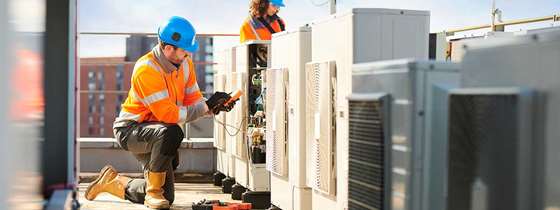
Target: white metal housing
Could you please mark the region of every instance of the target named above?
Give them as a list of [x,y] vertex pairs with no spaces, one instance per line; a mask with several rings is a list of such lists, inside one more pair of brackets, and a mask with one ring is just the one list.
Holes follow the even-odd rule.
[[[384,163],[392,169],[390,179],[392,183],[380,192],[391,191],[392,196],[385,198],[384,203],[390,202],[391,209],[397,210],[437,210],[434,206],[436,199],[441,200],[444,194],[443,178],[445,174],[447,152],[445,141],[445,133],[438,131],[445,130],[447,117],[443,108],[445,104],[442,95],[438,93],[460,87],[459,65],[453,63],[428,61],[400,60],[365,63],[354,65],[352,80],[353,80],[352,93],[380,94],[385,93],[390,99],[389,106],[389,127],[391,142],[391,152],[390,163]],[[374,195],[361,195],[360,189],[350,189],[350,197],[372,196]],[[372,180],[379,178],[374,175],[370,175]],[[361,160],[366,163],[371,160]],[[351,167],[350,172],[355,171]]]
[[235,166],[235,177],[237,182],[248,189],[254,191],[269,191],[270,187],[270,174],[266,169],[266,164],[254,164],[248,159],[249,155],[247,131],[249,107],[248,94],[250,94],[248,90],[250,80],[249,75],[250,71],[249,62],[251,54],[251,45],[257,45],[270,46],[270,41],[249,41],[235,47],[236,55],[236,74],[232,75],[232,79],[236,80],[237,84],[235,90],[242,90],[245,94],[240,100],[234,109],[232,115],[235,115],[235,126],[239,126],[241,130],[235,137],[235,139],[232,143]]
[[352,65],[356,63],[402,58],[411,58],[428,59],[429,23],[429,11],[419,11],[392,9],[357,8],[349,11],[332,15],[328,19],[319,21],[312,24],[312,61],[323,61],[332,60],[336,61],[336,73],[337,77],[336,86],[336,113],[337,117],[336,128],[337,132],[336,142],[337,194],[336,198],[328,198],[319,194],[313,194],[313,209],[343,209],[347,208],[348,191],[347,187],[348,167],[346,163],[348,159],[348,103],[346,98],[352,90],[351,73]]
[[[217,155],[216,159],[217,163],[217,170],[227,176],[234,177],[234,160],[232,154],[232,139],[226,130],[227,129],[230,133],[236,131],[230,127],[225,127],[220,123],[214,121],[214,133],[215,145],[217,149]],[[233,72],[235,72],[235,48],[228,48],[216,54],[216,60],[217,62],[214,82],[215,86],[215,91],[231,92],[232,86],[232,80],[230,80]],[[233,118],[228,120],[226,116],[231,114],[225,113],[220,113],[215,119],[226,124],[230,124],[233,123]]]
[[271,67],[275,69],[285,69],[287,72],[287,100],[285,100],[287,107],[287,137],[286,141],[287,145],[287,174],[282,176],[271,174],[271,203],[276,206],[284,210],[307,210],[311,209],[311,188],[307,187],[306,182],[307,159],[306,154],[305,127],[305,64],[311,60],[311,28],[307,26],[301,26],[297,30],[278,33],[273,35],[271,45]]
[[529,88],[535,91],[532,128],[533,132],[531,139],[533,145],[531,161],[531,168],[526,169],[532,171],[532,179],[524,181],[531,183],[530,196],[523,199],[531,205],[524,209],[556,209],[560,207],[560,183],[558,179],[560,175],[560,168],[558,164],[560,157],[558,136],[560,136],[560,112],[558,108],[560,97],[559,81],[560,75],[560,31],[550,30],[552,31],[536,32],[531,34],[509,38],[497,39],[473,46],[467,43],[467,50],[462,64],[463,72],[462,83],[465,88],[519,87]]

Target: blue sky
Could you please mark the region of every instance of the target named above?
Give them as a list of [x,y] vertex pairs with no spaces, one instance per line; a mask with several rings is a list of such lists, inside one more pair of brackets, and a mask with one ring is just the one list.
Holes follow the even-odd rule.
[[[238,33],[239,27],[247,15],[249,0],[122,0],[78,0],[78,30],[85,32],[154,32],[160,22],[173,15],[183,16],[191,21],[200,33]],[[431,22],[430,27],[432,32],[441,31],[446,29],[490,23],[491,0],[392,0],[388,1],[370,0],[338,0],[338,11],[356,7],[368,7],[425,10],[431,11]],[[503,12],[503,20],[543,16],[560,13],[560,0],[496,0],[496,4]],[[284,0],[287,6],[281,10],[280,15],[286,20],[288,30],[328,15],[328,5],[320,6],[313,5],[322,3],[326,0]],[[80,36],[80,55],[84,57],[99,56],[117,56],[124,54],[124,39],[120,37],[102,37]],[[229,39],[217,40],[218,48],[235,44],[236,39]],[[512,27],[507,30],[514,30],[525,29],[519,27]],[[529,27],[548,26],[552,24],[548,23]]]

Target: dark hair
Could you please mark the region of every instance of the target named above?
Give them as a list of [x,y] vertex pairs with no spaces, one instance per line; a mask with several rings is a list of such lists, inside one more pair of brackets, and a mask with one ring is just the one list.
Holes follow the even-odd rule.
[[250,5],[249,11],[251,16],[255,17],[259,17],[265,15],[269,6],[269,0],[251,0]]
[[159,44],[162,49],[166,48],[164,47],[168,45],[172,47],[174,48],[172,49],[176,50],[178,47],[172,44],[169,44],[162,41],[158,39]]

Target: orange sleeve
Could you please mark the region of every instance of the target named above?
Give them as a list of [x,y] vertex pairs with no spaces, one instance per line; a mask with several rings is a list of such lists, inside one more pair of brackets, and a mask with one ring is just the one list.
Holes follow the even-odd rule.
[[189,66],[188,70],[189,72],[188,77],[186,81],[185,88],[185,95],[183,101],[183,105],[188,106],[194,105],[196,103],[201,101],[203,97],[203,96],[199,88],[196,77],[196,73],[194,63],[189,58],[188,62]]
[[240,30],[240,43],[243,43],[248,40],[255,40],[256,38],[252,29],[251,28],[250,24],[246,19],[243,24]]
[[[137,99],[141,101],[159,121],[166,123],[174,124],[185,121],[186,117],[186,108],[177,106],[174,102],[170,100],[167,87],[163,77],[157,71],[150,69],[139,69],[138,75],[133,78],[133,84],[134,94],[136,94]],[[144,66],[143,68],[149,68],[151,67]]]

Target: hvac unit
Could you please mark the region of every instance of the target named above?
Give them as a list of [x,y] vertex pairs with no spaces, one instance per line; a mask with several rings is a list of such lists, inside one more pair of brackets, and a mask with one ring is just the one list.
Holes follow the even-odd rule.
[[[266,169],[266,153],[265,128],[264,101],[265,93],[263,89],[265,73],[269,62],[268,55],[269,41],[251,41],[235,47],[236,55],[237,89],[241,90],[245,93],[234,109],[235,111],[236,126],[239,126],[240,130],[236,137],[234,152],[235,156],[235,176],[238,183],[238,188],[246,188],[252,191],[269,191],[269,173]],[[231,196],[237,198],[242,197],[236,193]],[[235,191],[233,192],[243,192],[243,189]]]
[[[238,132],[236,128],[239,126],[236,120],[237,112],[240,101],[239,101],[234,108],[229,112],[225,114],[225,121],[227,125],[225,129],[227,129],[226,136],[226,149],[228,161],[227,166],[228,164],[228,171],[227,175],[231,177],[236,177],[235,173],[236,169],[235,165],[236,145],[237,138],[234,134]],[[226,71],[226,92],[233,92],[237,90],[238,84],[238,79],[236,71]]]
[[514,210],[533,209],[528,206],[530,196],[531,148],[532,102],[533,92],[520,88],[472,88],[470,89],[458,89],[450,91],[448,99],[448,149],[446,185],[446,209],[453,210],[488,209],[502,210],[510,209]]
[[[441,123],[441,105],[434,99],[437,94],[436,89],[448,90],[459,87],[460,74],[457,64],[429,61],[395,60],[379,62],[358,64],[354,66],[352,81],[352,94],[375,94],[377,99],[371,100],[369,114],[356,114],[359,103],[354,102],[355,98],[350,98],[350,125],[355,125],[349,128],[350,135],[349,190],[349,209],[382,209],[433,210],[438,208],[432,208],[433,199],[442,199],[444,186],[442,179],[445,169],[445,156],[444,141],[433,137],[435,131],[442,130],[441,126],[433,127],[433,122]],[[366,174],[363,167],[377,165],[376,170]],[[377,141],[377,143],[369,143],[370,149],[366,149],[367,143],[363,140]],[[362,119],[369,115],[370,119]]]
[[[532,112],[533,120],[521,118],[515,119],[515,115],[505,117],[501,120],[499,129],[485,130],[485,135],[493,136],[506,135],[508,142],[501,145],[500,152],[508,153],[495,156],[509,155],[506,164],[515,164],[515,168],[523,170],[511,175],[516,177],[502,177],[511,181],[499,191],[502,197],[491,197],[490,191],[496,192],[494,186],[487,186],[487,209],[496,206],[507,197],[516,197],[507,201],[511,209],[552,209],[560,207],[560,183],[558,179],[560,175],[560,167],[558,163],[560,159],[560,142],[558,138],[560,134],[560,112],[559,108],[560,100],[559,80],[560,76],[560,31],[550,31],[515,37],[506,42],[495,39],[497,43],[490,43],[473,47],[467,44],[467,50],[462,63],[463,72],[462,83],[465,88],[486,88],[523,87],[534,91]],[[511,113],[525,111],[513,102],[504,112],[510,109]],[[505,130],[505,126],[515,126],[517,123],[527,123],[525,127],[518,125],[518,130]],[[494,176],[503,174],[499,171],[485,171],[485,176]],[[519,147],[528,143],[532,144],[517,153],[512,147]],[[529,128],[533,130],[530,137],[525,139],[521,132],[529,132]],[[523,172],[531,172],[531,178],[521,179]],[[518,95],[516,104],[522,104]],[[508,190],[515,187],[515,192]],[[501,138],[499,142],[505,142]],[[527,190],[525,185],[531,188]]]
[[391,175],[391,149],[390,122],[390,95],[383,93],[353,94],[349,98],[349,167],[348,188],[349,192],[348,203],[348,209],[354,210],[361,209],[368,209],[389,210],[391,193],[390,187],[391,183],[390,179]]
[[[237,103],[235,107],[231,112],[231,116],[233,119],[233,126],[237,128],[235,131],[236,135],[234,136],[233,145],[233,155],[239,159],[246,160],[248,156],[247,151],[246,131],[247,123],[247,112],[245,111],[247,108],[247,97],[241,97]],[[235,90],[240,90],[247,94],[247,72],[233,72],[232,75],[232,81],[235,85]]]
[[307,183],[313,190],[332,197],[336,195],[336,164],[335,160],[336,150],[336,121],[334,116],[335,92],[336,77],[335,72],[335,63],[331,61],[327,62],[309,63],[306,67],[306,124],[305,128],[307,132],[308,147],[310,148],[308,168],[309,169],[307,173],[308,177]]
[[[283,100],[286,104],[286,113],[285,120],[287,121],[286,130],[286,154],[287,163],[285,173],[280,175],[272,173],[270,178],[271,196],[271,204],[284,210],[307,210],[311,209],[311,188],[307,187],[306,182],[306,173],[307,167],[306,163],[305,118],[305,64],[311,60],[311,28],[307,26],[301,26],[297,30],[278,33],[273,35],[271,43],[271,67],[275,69],[283,69],[287,75],[286,80],[287,84],[285,88],[286,94]],[[271,81],[271,78],[267,76],[267,81]],[[267,96],[267,104],[271,99]],[[272,90],[267,89],[267,95]],[[266,111],[270,111],[268,104]],[[267,132],[271,131],[267,128]]]
[[[226,122],[226,113],[221,113],[215,116],[214,127],[214,138],[215,146],[217,149],[217,170],[225,175],[228,175],[228,168],[227,163],[228,161],[226,156],[227,152],[226,147],[226,133],[224,125]],[[220,91],[225,92],[225,83],[226,81],[225,74],[221,73],[217,73],[219,74],[214,74],[214,91]]]
[[[217,64],[215,65],[214,80],[214,91],[218,91],[225,92],[226,86],[226,70],[227,62],[226,62],[228,54],[225,49],[224,51],[217,53],[216,60]],[[214,122],[214,144],[217,149],[222,152],[226,152],[225,139],[225,132],[223,123],[225,123],[225,113],[220,113],[219,115],[215,116],[216,120]]]
[[288,160],[287,153],[287,141],[286,107],[287,69],[268,69],[266,72],[267,87],[266,96],[266,114],[267,118],[266,131],[266,153],[267,151],[266,162],[267,170],[276,175],[281,176],[286,176],[288,171],[287,164]]
[[352,64],[384,60],[405,58],[428,59],[429,21],[429,11],[418,11],[393,9],[356,8],[349,11],[332,15],[328,19],[317,21],[312,24],[312,61],[336,60],[336,75],[337,79],[336,88],[336,98],[335,111],[337,120],[336,125],[336,147],[337,155],[335,159],[337,163],[337,198],[328,198],[319,194],[313,196],[313,209],[344,209],[348,207],[348,122],[348,102],[346,98],[351,92],[352,82],[351,78]]
[[[219,180],[223,179],[223,176],[227,176],[227,159],[225,156],[226,152],[225,147],[225,132],[223,129],[223,125],[218,122],[219,121],[225,123],[225,114],[221,114],[220,116],[215,116],[213,133],[214,139],[214,145],[217,149],[216,158],[216,163],[217,171],[223,175],[216,175],[215,174],[215,179]],[[221,51],[216,53],[216,65],[214,65],[214,91],[224,91],[225,87],[225,59],[226,55],[225,51]],[[221,184],[218,180],[216,184]],[[224,131],[223,133],[220,131]]]
[[[232,119],[226,119],[226,116],[231,114],[225,113],[221,113],[215,117],[214,128],[215,147],[218,148],[216,153],[217,169],[223,175],[216,175],[218,185],[223,176],[232,177],[234,176],[234,169],[231,145],[231,138],[228,132],[234,129],[224,125],[233,123]],[[235,51],[233,48],[229,48],[217,53],[216,60],[217,61],[216,70],[214,77],[214,87],[215,91],[230,92],[233,86],[231,78],[232,74],[235,70]]]

